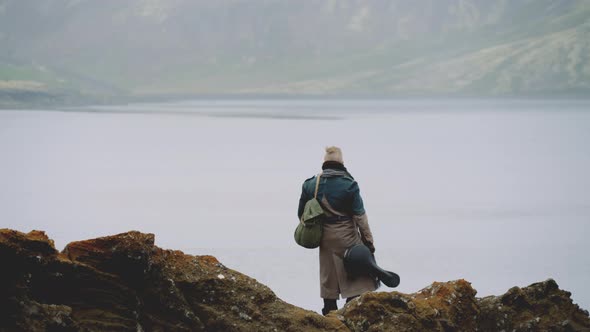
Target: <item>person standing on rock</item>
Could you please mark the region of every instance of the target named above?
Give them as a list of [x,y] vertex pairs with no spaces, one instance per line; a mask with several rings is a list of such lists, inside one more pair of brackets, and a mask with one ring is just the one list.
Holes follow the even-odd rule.
[[[340,297],[347,298],[347,302],[365,292],[377,290],[377,281],[369,276],[360,276],[353,278],[348,275],[344,267],[343,259],[346,249],[356,244],[365,244],[373,254],[375,250],[372,235],[360,193],[358,184],[344,166],[341,149],[333,146],[327,148],[322,167],[323,172],[319,176],[319,185],[317,197],[326,215],[323,224],[323,233],[319,249],[320,273],[320,295],[325,303],[321,313],[325,315],[334,310],[338,310],[337,301]],[[306,202],[314,197],[315,186],[317,175],[304,181],[298,209],[298,216],[301,220]]]

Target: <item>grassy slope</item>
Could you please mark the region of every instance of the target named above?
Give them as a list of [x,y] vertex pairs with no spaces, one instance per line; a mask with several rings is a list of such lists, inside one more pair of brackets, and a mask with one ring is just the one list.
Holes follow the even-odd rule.
[[51,91],[70,91],[99,95],[135,93],[140,95],[155,94],[224,93],[383,94],[450,94],[499,95],[519,93],[537,93],[570,91],[587,92],[590,88],[590,2],[578,2],[577,9],[558,13],[559,6],[552,8],[550,1],[530,1],[492,25],[435,35],[410,41],[393,41],[375,48],[352,48],[332,54],[288,54],[266,59],[258,58],[248,63],[241,54],[221,54],[211,63],[203,63],[189,55],[173,64],[156,61],[150,66],[134,68],[132,63],[126,63],[114,52],[96,59],[95,53],[81,54],[67,63],[68,68],[42,70],[33,66],[13,65],[0,61],[0,80],[28,80],[41,82]]
[[[354,92],[401,93],[426,93],[496,95],[524,93],[567,92],[583,92],[589,90],[590,74],[590,7],[583,3],[577,10],[556,16],[549,20],[542,18],[543,11],[533,3],[507,18],[520,23],[505,22],[505,30],[495,26],[473,32],[448,35],[439,40],[426,40],[393,45],[383,49],[360,53],[348,54],[314,63],[297,62],[278,70],[294,81],[266,86],[252,91],[261,92],[311,92],[319,90],[330,93]],[[533,16],[538,19],[524,20]]]

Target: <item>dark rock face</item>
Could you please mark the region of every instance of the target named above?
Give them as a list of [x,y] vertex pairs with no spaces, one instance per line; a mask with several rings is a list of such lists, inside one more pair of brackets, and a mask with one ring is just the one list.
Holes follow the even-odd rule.
[[178,251],[164,250],[154,246],[154,235],[131,232],[92,240],[70,243],[61,254],[56,251],[51,240],[42,232],[34,231],[27,234],[5,229],[0,231],[0,264],[4,267],[0,277],[0,331],[303,331],[347,331],[346,326],[336,318],[327,319],[313,312],[304,310],[281,301],[270,289],[255,280],[224,266],[212,256],[190,256]]
[[190,256],[178,251],[160,249],[154,245],[154,235],[132,232],[90,240],[70,243],[61,254],[56,251],[52,242],[43,232],[35,231],[26,234],[4,228],[0,233],[0,331],[477,331],[590,331],[590,320],[587,313],[571,302],[570,293],[560,290],[553,279],[523,288],[512,288],[505,295],[478,299],[469,282],[462,280],[434,284],[414,294],[390,293],[367,293],[352,301],[340,310],[324,317],[283,302],[268,288],[249,277],[227,268],[211,256]]
[[551,279],[543,282],[533,284],[524,288],[513,287],[503,296],[491,296],[480,299],[475,297],[476,292],[466,280],[460,280],[443,283],[435,282],[430,286],[414,294],[404,294],[396,292],[386,293],[367,293],[352,301],[336,313],[352,331],[536,331],[590,331],[590,320],[587,312],[571,302],[571,293],[559,289],[555,281]]
[[480,319],[480,329],[488,331],[498,330],[513,331],[590,331],[588,312],[580,309],[577,305],[573,304],[570,298],[571,293],[559,289],[557,284],[553,279],[533,284],[525,288],[513,287],[505,294],[501,296],[490,296],[478,300],[481,312]]

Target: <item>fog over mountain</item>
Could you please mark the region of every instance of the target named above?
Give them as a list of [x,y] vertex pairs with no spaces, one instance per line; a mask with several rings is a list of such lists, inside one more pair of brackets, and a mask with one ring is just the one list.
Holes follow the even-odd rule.
[[590,93],[590,1],[586,0],[307,0],[29,0],[0,0],[0,98],[23,92],[56,94],[67,93],[95,95],[244,94],[368,95],[391,96],[406,95],[484,96],[529,95],[584,95]]

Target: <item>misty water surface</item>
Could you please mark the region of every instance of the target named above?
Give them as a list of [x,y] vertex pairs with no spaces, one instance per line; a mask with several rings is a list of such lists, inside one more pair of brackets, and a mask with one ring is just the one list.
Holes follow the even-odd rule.
[[473,100],[462,101],[312,100],[205,100],[168,103],[85,108],[60,111],[0,111],[0,218],[2,226],[27,232],[34,229],[46,230],[60,250],[67,242],[133,230],[156,233],[156,245],[196,254],[213,254],[229,267],[252,276],[271,287],[283,300],[316,311],[320,309],[317,251],[297,247],[291,235],[297,223],[296,212],[302,181],[320,171],[324,146],[337,145],[343,149],[346,166],[359,182],[376,243],[379,264],[400,274],[403,281],[398,290],[411,293],[436,281],[464,278],[472,282],[479,296],[503,293],[514,285],[523,286],[552,277],[561,287],[573,292],[574,301],[590,309],[590,264],[588,239],[590,222],[590,102],[578,101],[507,101]]

